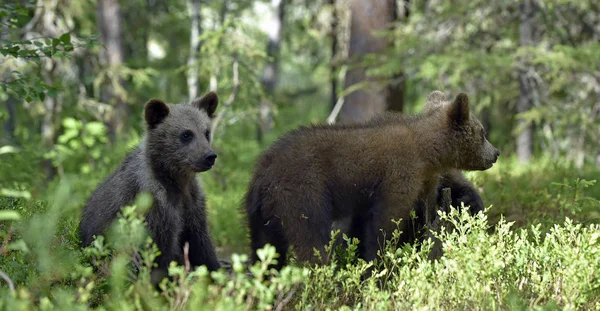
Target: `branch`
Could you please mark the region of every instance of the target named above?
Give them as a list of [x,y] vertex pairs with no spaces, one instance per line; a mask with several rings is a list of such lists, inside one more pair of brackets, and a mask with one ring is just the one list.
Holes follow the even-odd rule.
[[279,303],[276,308],[276,311],[280,311],[290,302],[298,287],[298,285],[295,285],[290,291],[286,297],[280,302]]
[[[0,255],[2,255],[7,250],[8,244],[11,238],[13,230],[12,226],[11,226],[7,233],[7,234],[0,248]],[[15,291],[14,283],[12,280],[4,271],[0,270],[0,277],[6,281],[10,290],[13,294]]]
[[[330,124],[334,124],[336,121],[337,117],[339,114],[344,103],[344,97],[353,92],[355,90],[352,90],[349,92],[346,90],[340,93],[338,99],[332,111],[328,117],[327,119],[327,123]],[[347,66],[343,66],[338,74],[338,81],[344,81],[344,78],[347,70]]]
[[15,291],[14,283],[10,277],[4,272],[1,269],[0,271],[0,277],[2,277],[8,284],[8,286],[11,292],[14,293]]
[[334,124],[336,121],[336,119],[344,103],[344,97],[340,97],[337,101],[332,111],[328,117],[327,119],[327,123],[330,124]]
[[184,250],[184,256],[185,268],[186,274],[190,274],[189,273],[191,269],[191,264],[189,258],[189,243],[187,242],[185,242],[183,250]]
[[239,90],[239,80],[238,65],[239,67],[237,56],[234,56],[233,69],[233,87],[230,95],[217,115],[214,120],[211,129],[211,141],[212,143],[217,128],[219,124],[223,118],[225,111],[232,105]]

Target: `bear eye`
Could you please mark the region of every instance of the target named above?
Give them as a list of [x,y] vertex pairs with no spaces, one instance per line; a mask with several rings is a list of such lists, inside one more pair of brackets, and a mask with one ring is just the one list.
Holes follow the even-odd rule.
[[205,138],[208,140],[206,141],[210,141],[210,132],[208,129],[205,133]]
[[187,143],[191,142],[194,136],[193,132],[189,130],[186,130],[180,134],[180,139],[182,143]]

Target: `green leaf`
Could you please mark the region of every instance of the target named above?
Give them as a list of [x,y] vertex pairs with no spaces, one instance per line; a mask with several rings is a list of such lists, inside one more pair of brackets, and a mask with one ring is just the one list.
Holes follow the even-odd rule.
[[57,95],[57,91],[59,91],[55,88],[50,88],[49,90],[48,88],[47,94],[50,98],[51,97],[55,98]]
[[12,251],[17,251],[28,252],[29,250],[24,240],[20,239],[8,245],[8,249]]
[[0,221],[7,220],[19,220],[21,219],[20,215],[17,211],[11,210],[1,210],[0,213]]
[[31,199],[31,195],[29,191],[23,191],[7,189],[2,188],[4,189],[0,189],[0,196],[13,197],[20,198]]
[[95,121],[85,124],[85,131],[94,136],[99,136],[104,134],[105,127],[103,123]]
[[71,39],[70,34],[71,33],[66,33],[62,35],[61,35],[59,39],[59,40],[65,44],[69,44]]
[[68,117],[63,120],[63,126],[66,128],[71,129],[75,129],[79,128],[80,122],[77,120],[71,117]]
[[0,147],[0,155],[5,154],[12,153],[16,153],[20,150],[19,149],[13,146],[7,145],[5,146]]

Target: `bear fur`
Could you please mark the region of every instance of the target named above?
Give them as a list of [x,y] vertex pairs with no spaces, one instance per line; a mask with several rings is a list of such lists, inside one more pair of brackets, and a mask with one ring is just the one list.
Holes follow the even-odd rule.
[[171,105],[157,99],[149,100],[145,106],[144,115],[147,126],[146,133],[140,145],[126,156],[120,167],[98,186],[87,201],[80,223],[80,230],[83,246],[89,246],[95,237],[104,233],[124,206],[131,205],[138,194],[143,191],[151,193],[153,197],[153,204],[145,217],[148,230],[161,253],[156,260],[158,267],[158,275],[164,275],[171,260],[183,264],[183,244],[189,241],[189,259],[192,266],[206,265],[210,271],[220,268],[208,230],[205,209],[205,194],[196,179],[196,173],[209,170],[215,162],[216,154],[211,148],[210,139],[210,126],[218,101],[217,95],[212,92],[188,104]]
[[[450,188],[451,192],[451,207],[460,208],[462,202],[465,206],[470,206],[469,211],[473,216],[484,209],[484,205],[480,195],[475,188],[464,176],[460,170],[453,169],[441,175],[437,190],[437,203],[441,205],[441,190],[444,188]],[[444,94],[440,91],[433,91],[428,97],[424,109],[424,113],[440,109],[450,104]]]
[[[441,203],[441,190],[444,188],[450,188],[451,192],[451,206],[459,209],[463,204],[469,207],[469,211],[473,216],[484,209],[483,201],[476,188],[468,181],[460,170],[453,169],[440,176],[440,180],[437,189],[437,204]],[[350,125],[351,127],[380,126],[391,123],[404,122],[410,122],[416,118],[406,117],[399,113],[393,112],[385,112],[362,124],[358,123]],[[427,98],[426,102],[423,109],[424,113],[441,108],[449,103],[445,95],[440,91],[433,91]],[[342,232],[345,232],[341,226]]]
[[[365,124],[327,125],[302,127],[283,136],[260,156],[245,199],[245,207],[249,222],[253,259],[257,261],[256,250],[269,243],[275,246],[280,256],[276,268],[281,268],[286,262],[287,249],[292,245],[297,259],[302,262],[327,263],[324,247],[329,241],[332,224],[343,224],[351,235],[360,239],[359,256],[366,260],[374,259],[378,249],[397,227],[402,233],[400,243],[414,240],[415,228],[409,214],[414,210],[418,217],[424,218],[425,209],[435,205],[442,174],[451,173],[451,178],[456,170],[486,170],[495,163],[500,152],[487,141],[481,123],[470,114],[468,96],[460,93],[452,103],[430,103],[421,115],[407,117],[387,113]],[[398,227],[391,219],[403,220]],[[313,248],[321,254],[315,256]]]

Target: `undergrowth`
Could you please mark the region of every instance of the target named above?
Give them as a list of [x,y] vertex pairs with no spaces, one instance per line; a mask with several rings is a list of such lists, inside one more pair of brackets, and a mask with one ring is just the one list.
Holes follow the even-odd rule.
[[[171,265],[169,270],[172,280],[164,280],[158,291],[153,289],[148,275],[158,250],[148,237],[143,225],[143,212],[152,200],[140,198],[134,206],[126,207],[107,235],[108,239],[100,238],[83,251],[57,233],[56,224],[69,215],[62,207],[68,201],[70,183],[66,181],[59,186],[47,212],[24,221],[15,213],[2,212],[3,224],[8,224],[8,231],[3,231],[2,270],[6,277],[14,277],[23,269],[27,269],[27,276],[13,279],[14,289],[4,286],[0,290],[0,308],[6,310],[54,309],[59,310],[87,309],[132,310],[275,310],[337,309],[344,310],[441,309],[445,310],[548,309],[582,310],[600,308],[600,225],[577,223],[568,218],[542,232],[540,223],[517,229],[503,218],[491,227],[485,212],[472,217],[464,210],[452,209],[449,215],[439,213],[455,229],[435,234],[442,242],[444,256],[434,261],[428,259],[432,241],[396,248],[392,246],[399,233],[395,233],[378,260],[368,263],[356,257],[358,240],[343,236],[346,246],[342,251],[333,251],[333,241],[327,249],[333,254],[331,264],[326,266],[311,266],[290,265],[279,272],[269,270],[268,265],[278,258],[274,248],[269,246],[259,250],[260,261],[249,267],[247,254],[230,256],[232,268],[209,273],[204,266],[193,270],[186,266]],[[18,237],[5,234],[19,232]]]

